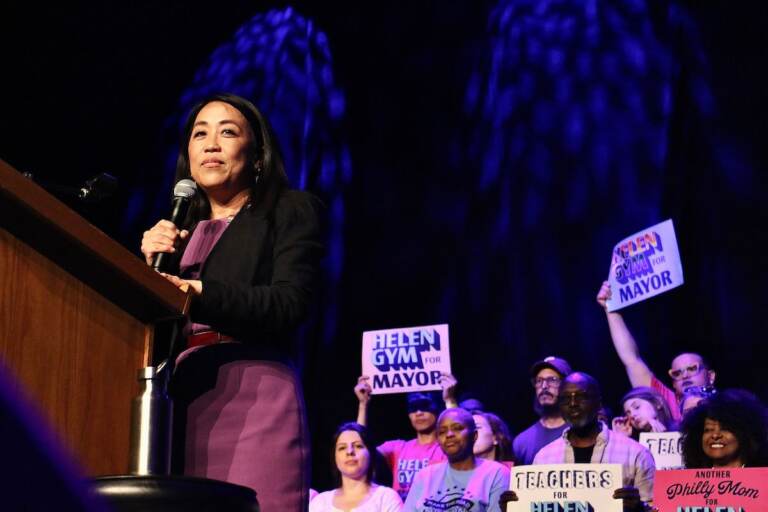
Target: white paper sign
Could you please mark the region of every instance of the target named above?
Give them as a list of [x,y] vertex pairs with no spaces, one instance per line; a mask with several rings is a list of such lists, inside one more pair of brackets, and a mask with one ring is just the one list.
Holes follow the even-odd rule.
[[373,394],[382,394],[418,391],[441,390],[440,380],[441,372],[450,373],[449,333],[447,324],[371,331],[363,332],[362,345],[362,374],[369,376]]
[[683,468],[681,448],[682,450],[682,441],[680,432],[641,432],[639,438],[639,442],[646,447],[647,447],[654,457],[656,469],[660,470],[679,469]]
[[623,501],[612,498],[614,491],[623,486],[621,464],[547,464],[543,465],[517,466],[512,468],[509,488],[517,494],[519,501],[508,503],[507,511],[513,512],[623,512]]
[[670,219],[634,234],[618,243],[613,250],[609,278],[611,286],[612,296],[607,302],[607,311],[614,311],[665,292],[683,284],[683,272],[672,220]]

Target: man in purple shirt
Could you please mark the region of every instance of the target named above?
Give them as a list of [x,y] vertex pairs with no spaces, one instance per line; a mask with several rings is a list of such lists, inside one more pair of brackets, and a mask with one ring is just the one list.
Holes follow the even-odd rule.
[[543,447],[559,437],[566,428],[566,424],[559,409],[557,399],[562,380],[571,373],[571,367],[564,359],[550,356],[534,364],[530,369],[531,380],[535,393],[534,408],[539,417],[535,423],[515,437],[513,444],[513,450],[517,466],[531,464],[537,452]]

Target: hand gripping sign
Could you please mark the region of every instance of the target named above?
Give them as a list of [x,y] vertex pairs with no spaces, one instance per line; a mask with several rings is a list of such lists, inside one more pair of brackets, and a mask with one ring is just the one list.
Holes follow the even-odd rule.
[[518,495],[518,501],[508,503],[507,508],[508,512],[623,512],[623,501],[613,498],[614,491],[622,487],[622,468],[620,464],[548,464],[544,465],[517,466],[512,468],[509,487]]
[[607,301],[607,311],[614,311],[670,290],[683,284],[683,272],[672,220],[670,219],[634,234],[618,243],[613,250],[609,278],[612,294],[611,299]]
[[363,375],[369,376],[373,394],[380,394],[437,390],[441,390],[440,377],[442,373],[450,373],[450,362],[448,324],[370,331],[363,332],[362,343],[362,367]]

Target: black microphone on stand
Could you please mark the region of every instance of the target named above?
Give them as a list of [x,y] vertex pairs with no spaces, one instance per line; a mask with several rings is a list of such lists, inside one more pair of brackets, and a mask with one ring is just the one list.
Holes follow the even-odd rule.
[[[175,225],[179,227],[186,217],[191,202],[197,192],[197,187],[195,182],[190,179],[182,179],[175,185],[173,193],[172,213],[169,220]],[[160,272],[166,272],[172,254],[162,253],[156,253],[152,266],[156,270]]]
[[77,196],[81,201],[92,203],[99,202],[113,195],[118,186],[118,183],[116,178],[106,173],[102,173],[87,181],[78,191]]
[[98,203],[112,196],[118,187],[118,179],[107,173],[102,173],[88,180],[80,187],[59,184],[39,179],[32,172],[24,172],[22,175],[31,180],[39,185],[49,192],[61,199],[66,199],[75,198],[84,203]]

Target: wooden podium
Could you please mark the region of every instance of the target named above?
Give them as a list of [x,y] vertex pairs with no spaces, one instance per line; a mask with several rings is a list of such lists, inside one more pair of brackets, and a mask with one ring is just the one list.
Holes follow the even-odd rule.
[[0,360],[15,381],[19,391],[50,421],[50,426],[65,447],[90,475],[123,474],[128,472],[131,401],[138,393],[137,371],[151,361],[154,326],[158,321],[183,316],[190,298],[149,268],[146,264],[37,185],[0,159]]

